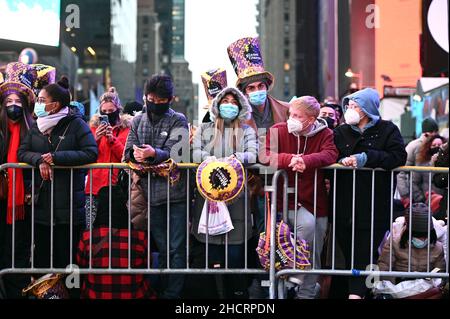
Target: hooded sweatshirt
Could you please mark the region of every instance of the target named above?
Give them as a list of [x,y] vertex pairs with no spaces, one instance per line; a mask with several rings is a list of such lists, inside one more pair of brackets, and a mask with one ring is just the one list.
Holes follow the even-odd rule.
[[[297,202],[309,211],[314,214],[314,203],[315,171],[317,168],[317,192],[316,209],[317,217],[326,217],[328,214],[328,206],[327,193],[324,178],[324,171],[319,169],[328,166],[336,162],[338,156],[338,152],[334,144],[333,133],[327,126],[326,120],[318,119],[315,122],[311,131],[303,136],[296,136],[288,132],[287,123],[280,123],[273,126],[267,135],[266,154],[270,160],[270,165],[278,169],[284,169],[288,171],[289,187],[295,187],[295,174],[289,166],[294,155],[299,154],[303,154],[303,159],[307,169],[302,173],[298,173],[298,189]],[[293,193],[288,196],[288,204],[289,210],[295,210],[295,199]],[[282,210],[282,192],[279,192],[278,200],[278,209]],[[282,186],[281,182],[278,187]]]
[[[369,119],[369,123],[361,130],[357,125],[351,125],[352,129],[359,133],[361,133],[370,128],[376,125],[381,118],[379,113],[380,99],[379,95],[377,91],[371,88],[367,88],[356,92],[344,98],[342,103],[343,107],[344,113],[347,111],[349,102],[353,101],[358,104],[361,109],[366,115]],[[354,154],[357,160],[357,167],[359,168],[364,167],[367,161],[367,153],[360,153],[358,154]]]
[[[198,163],[203,161],[208,157],[215,155],[218,157],[227,157],[234,154],[239,161],[246,165],[256,164],[258,148],[258,143],[254,129],[248,125],[244,124],[251,116],[251,107],[244,95],[236,88],[230,87],[224,89],[217,95],[212,104],[209,111],[212,122],[208,123],[203,123],[196,132],[193,144],[193,160]],[[236,149],[232,149],[230,145],[230,136],[225,133],[222,139],[222,147],[217,150],[217,147],[211,148],[210,143],[214,137],[215,119],[220,118],[219,103],[227,94],[233,94],[237,99],[240,108],[238,118],[242,124],[242,138]],[[225,123],[225,129],[229,128],[229,124]]]
[[344,97],[342,104],[343,106],[344,112],[346,112],[348,107],[349,101],[353,101],[358,104],[364,113],[370,118],[371,122],[375,122],[374,125],[380,118],[379,108],[380,104],[380,99],[379,95],[377,91],[371,88],[367,88],[356,92],[348,96]]

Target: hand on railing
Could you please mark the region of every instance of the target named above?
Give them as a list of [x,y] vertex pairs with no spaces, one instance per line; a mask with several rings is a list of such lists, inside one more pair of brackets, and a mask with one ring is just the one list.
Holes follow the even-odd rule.
[[45,163],[40,164],[39,167],[42,179],[46,181],[51,180],[53,179],[52,170],[49,164],[44,162]]
[[155,156],[155,150],[152,146],[148,145],[143,145],[139,147],[135,145],[133,145],[134,154],[134,158],[140,163],[144,163],[148,158],[154,158]]
[[352,155],[352,156],[344,158],[341,162],[341,164],[347,167],[357,167],[357,161],[356,157]]
[[52,154],[50,153],[46,153],[41,156],[44,162],[51,166],[54,165],[53,158]]
[[293,171],[302,173],[305,171],[306,167],[306,166],[302,157],[302,154],[294,155],[288,167],[292,168]]

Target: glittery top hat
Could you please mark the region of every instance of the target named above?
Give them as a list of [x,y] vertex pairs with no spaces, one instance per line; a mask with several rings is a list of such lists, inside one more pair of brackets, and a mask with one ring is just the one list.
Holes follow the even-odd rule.
[[266,71],[265,72],[263,59],[260,50],[260,46],[259,39],[257,38],[246,37],[238,40],[230,45],[227,49],[229,57],[238,78],[236,86],[240,88],[253,81],[266,81],[270,89],[274,82],[274,78],[272,74]]
[[36,69],[30,65],[24,64],[20,62],[14,62],[8,64],[6,68],[5,75],[5,80],[0,86],[0,97],[2,100],[9,95],[14,93],[21,95],[26,98],[30,106],[34,103],[35,95],[32,89],[34,84],[38,77]]
[[33,64],[32,67],[36,69],[37,73],[37,77],[35,82],[33,84],[33,90],[36,96],[38,96],[39,92],[46,86],[50,84],[52,84],[56,82],[56,67],[40,64]]
[[221,68],[217,69],[214,69],[201,74],[202,81],[204,86],[206,95],[208,99],[208,103],[211,104],[213,99],[225,88],[227,87],[227,77],[226,70]]

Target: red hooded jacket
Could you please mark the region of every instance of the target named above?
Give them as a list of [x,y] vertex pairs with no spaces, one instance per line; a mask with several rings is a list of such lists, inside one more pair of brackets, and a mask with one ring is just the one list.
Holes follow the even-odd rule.
[[[114,137],[110,143],[106,137],[101,138],[97,141],[98,149],[98,158],[97,163],[121,163],[124,149],[130,129],[128,125],[130,121],[122,117],[122,125],[114,127],[113,132]],[[101,188],[109,185],[109,169],[92,169],[92,194],[96,196]],[[117,184],[118,173],[119,169],[113,169],[112,182],[113,185]],[[94,136],[97,129],[96,121],[94,117],[92,122],[91,120],[91,130]],[[90,172],[88,176],[85,193],[90,194]]]
[[[270,160],[270,165],[278,169],[283,169],[288,172],[289,186],[293,188],[295,184],[295,174],[289,166],[294,155],[299,154],[303,154],[303,159],[307,169],[302,173],[298,173],[298,204],[303,206],[314,215],[314,194],[315,172],[317,168],[317,194],[316,211],[317,217],[324,217],[328,216],[328,200],[324,177],[324,170],[320,170],[321,167],[325,167],[335,163],[338,157],[338,152],[334,142],[334,137],[333,133],[327,126],[325,121],[318,119],[313,130],[305,136],[296,136],[288,132],[287,123],[279,123],[273,126],[267,135],[267,142],[265,146],[266,154]],[[288,201],[289,210],[294,210],[295,204],[295,199],[293,194],[289,194]],[[282,191],[279,190],[277,203],[278,211],[282,211]],[[279,182],[278,189],[282,189],[282,181]]]

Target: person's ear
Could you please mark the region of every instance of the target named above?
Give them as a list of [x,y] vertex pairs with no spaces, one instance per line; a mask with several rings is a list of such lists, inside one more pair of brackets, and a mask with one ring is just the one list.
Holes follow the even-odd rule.
[[55,102],[49,102],[51,103],[46,103],[45,106],[45,110],[46,112],[50,112],[54,109],[55,105]]
[[48,105],[50,105],[54,106],[53,107],[52,106],[48,112],[50,114],[54,114],[58,112],[61,108],[61,103],[59,102],[53,102]]

